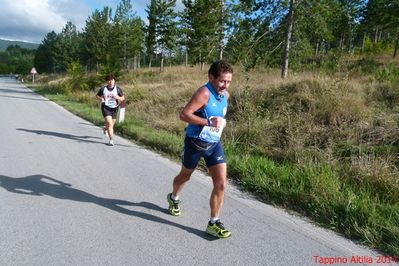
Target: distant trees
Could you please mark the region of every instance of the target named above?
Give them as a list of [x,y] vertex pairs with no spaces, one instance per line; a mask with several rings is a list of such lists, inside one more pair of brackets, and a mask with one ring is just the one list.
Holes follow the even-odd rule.
[[223,41],[224,35],[224,1],[220,0],[182,0],[185,8],[181,14],[182,30],[185,34],[186,38],[186,43],[189,55],[193,58],[193,62],[201,64],[201,69],[205,63],[221,57],[219,53],[222,47],[220,46]]
[[399,0],[369,0],[366,7],[364,11],[364,19],[362,23],[364,30],[365,34],[376,44],[380,42],[384,42],[393,46],[393,52],[392,56],[396,58],[399,42]]
[[224,58],[235,64],[240,63],[246,70],[258,65],[270,67],[282,67],[282,78],[288,74],[288,63],[291,68],[298,68],[310,63],[321,64],[326,55],[333,54],[372,52],[378,50],[392,51],[392,55],[396,56],[399,43],[399,0],[238,0],[182,0],[184,9],[176,13],[176,0],[151,0],[146,9],[148,22],[146,24],[135,14],[130,0],[121,0],[114,15],[110,7],[104,7],[102,11],[96,10],[88,18],[83,32],[79,33],[74,25],[68,21],[61,33],[49,32],[35,54],[35,65],[40,72],[56,72],[65,71],[69,63],[78,61],[89,70],[116,68],[127,70],[140,67],[141,62],[151,67],[156,64],[162,70],[165,60],[182,64],[182,55],[184,51],[186,63],[203,65],[217,59]]
[[165,56],[168,52],[171,56],[173,53],[172,52],[176,45],[176,39],[177,33],[176,29],[177,25],[176,20],[176,14],[174,11],[176,0],[157,0],[156,25],[156,48],[159,52],[161,56],[161,63],[160,68],[162,72],[164,65]]
[[157,4],[156,0],[150,0],[150,4],[148,5],[147,6],[146,13],[147,11],[148,26],[146,27],[146,31],[147,33],[145,39],[146,52],[148,59],[148,65],[150,69],[152,67],[152,63],[153,57],[155,53],[156,35],[157,19]]
[[42,42],[39,46],[36,52],[34,60],[34,64],[36,68],[39,72],[44,72],[51,73],[55,72],[56,68],[55,67],[54,46],[56,41],[57,41],[57,35],[54,31],[50,31],[46,36]]
[[85,66],[87,70],[104,71],[119,71],[122,69],[128,69],[130,66],[137,67],[139,64],[137,59],[143,51],[144,31],[144,23],[133,11],[130,0],[122,0],[118,6],[114,16],[110,7],[104,7],[103,10],[96,10],[88,18],[84,29],[82,33],[77,32],[76,26],[69,22],[66,24],[61,33],[57,34],[53,31],[47,34],[38,49],[35,56],[35,65],[39,72],[63,72],[67,71],[71,63],[79,63]]
[[82,40],[82,36],[78,33],[75,25],[71,22],[67,22],[60,34],[58,34],[54,43],[53,50],[53,55],[55,67],[55,70],[62,72],[67,70],[69,64],[73,62],[78,60],[80,53],[80,49]]
[[[120,60],[125,70],[129,69],[130,64],[135,68],[139,66],[138,58],[143,49],[144,33],[144,23],[141,19],[137,17],[132,8],[131,0],[122,0],[118,6],[115,15],[113,22],[112,36],[111,44],[113,47],[114,53],[113,51],[114,56],[110,60]],[[133,59],[133,64],[131,64],[130,59]]]
[[149,23],[146,29],[147,33],[145,40],[145,44],[149,61],[149,67],[151,67],[153,59],[156,55],[160,55],[160,69],[163,70],[165,56],[173,57],[173,52],[176,47],[177,41],[177,23],[176,19],[177,15],[175,11],[176,0],[151,0],[149,5],[147,5],[147,18]]
[[33,60],[35,51],[24,48],[22,48],[18,45],[9,45],[4,52],[0,52],[0,74],[27,74],[32,67]]
[[34,62],[35,67],[41,72],[46,72],[50,73],[57,72],[63,72],[67,70],[69,64],[77,60],[80,58],[82,37],[80,33],[78,33],[75,25],[71,22],[67,22],[63,29],[62,29],[61,33],[57,34],[53,31],[48,33],[38,48],[35,55]]
[[103,11],[95,10],[93,13],[86,21],[86,26],[83,35],[83,51],[86,55],[85,62],[90,69],[94,68],[98,71],[101,64],[106,65],[109,61],[112,54],[111,43],[115,41],[112,34],[111,19],[111,13],[112,11],[110,7],[104,7]]

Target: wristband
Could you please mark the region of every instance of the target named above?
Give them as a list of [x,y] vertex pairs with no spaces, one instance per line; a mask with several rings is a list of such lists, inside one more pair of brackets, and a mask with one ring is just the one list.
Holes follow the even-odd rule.
[[212,126],[212,120],[211,119],[207,119],[208,125],[208,126]]

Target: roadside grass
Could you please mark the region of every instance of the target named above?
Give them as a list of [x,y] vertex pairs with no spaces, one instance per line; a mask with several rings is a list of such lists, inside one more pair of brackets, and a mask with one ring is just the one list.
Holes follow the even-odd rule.
[[[183,137],[166,131],[160,131],[150,127],[143,122],[142,120],[131,117],[126,117],[123,123],[117,123],[114,128],[116,133],[121,136],[126,137],[148,147],[160,152],[164,155],[168,155],[172,157],[176,157],[181,153]],[[78,99],[80,98],[70,94],[61,94],[45,86],[34,88],[35,92],[43,95],[76,115],[85,119],[100,127],[102,127],[104,123],[104,119],[101,113],[99,105],[94,98],[94,92],[81,94],[81,99],[86,99],[82,101]],[[89,95],[92,97],[85,97]]]
[[368,246],[382,251],[392,255],[398,255],[398,245],[399,205],[380,200],[373,195],[373,185],[353,186],[342,181],[336,171],[327,165],[318,165],[296,166],[289,163],[280,164],[261,156],[245,155],[235,152],[234,146],[226,145],[226,151],[228,158],[230,176],[237,180],[242,188],[256,194],[260,199],[298,212],[310,218],[325,227],[342,233],[348,237]]
[[[323,226],[341,233],[358,242],[393,256],[399,256],[399,184],[398,173],[399,153],[397,132],[399,124],[397,102],[395,85],[386,84],[382,91],[380,83],[371,82],[363,77],[360,81],[321,76],[316,73],[304,73],[283,81],[275,77],[280,74],[273,70],[251,72],[247,80],[240,69],[235,69],[230,110],[228,114],[228,125],[225,130],[224,144],[228,161],[229,176],[243,189],[256,195],[261,200],[301,213]],[[198,87],[206,81],[206,72],[193,68],[167,68],[163,73],[142,70],[124,74],[118,82],[122,87],[127,97],[127,117],[124,123],[116,125],[115,130],[119,134],[177,160],[182,148],[185,123],[178,120],[180,110]],[[36,91],[96,125],[102,126],[103,120],[94,96],[97,91],[62,92],[61,85],[37,87]]]

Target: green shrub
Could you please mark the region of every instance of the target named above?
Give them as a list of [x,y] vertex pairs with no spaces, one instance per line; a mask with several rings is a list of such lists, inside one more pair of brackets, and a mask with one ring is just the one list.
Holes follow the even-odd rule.
[[359,60],[357,60],[354,64],[350,66],[350,70],[359,72],[362,74],[372,74],[376,72],[377,70],[381,65],[377,60],[372,57],[368,56],[370,57],[364,57]]
[[126,101],[127,103],[131,103],[138,102],[144,99],[144,95],[141,89],[137,87],[132,88],[134,89],[129,90],[129,91],[126,95]]
[[369,37],[366,37],[364,43],[364,48],[363,52],[367,54],[380,54],[384,52],[388,51],[391,49],[391,45],[389,42],[381,41],[376,42],[372,41]]
[[376,79],[381,82],[385,82],[387,81],[395,84],[399,84],[399,68],[395,63],[391,62],[385,67],[379,70],[376,74]]
[[95,91],[103,84],[103,80],[100,76],[96,75],[90,75],[92,76],[88,76],[83,79],[82,80],[81,89],[84,91]]
[[392,108],[398,105],[399,103],[399,86],[396,85],[391,83],[379,83],[374,87],[374,91],[372,93],[372,99],[374,99],[378,102],[383,103],[390,108]]

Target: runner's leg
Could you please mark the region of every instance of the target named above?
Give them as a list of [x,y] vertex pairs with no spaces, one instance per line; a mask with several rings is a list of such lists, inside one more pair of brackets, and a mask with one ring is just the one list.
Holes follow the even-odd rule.
[[195,169],[189,169],[182,165],[181,171],[179,173],[174,179],[173,184],[173,190],[172,194],[175,196],[178,196],[182,190],[184,185],[190,178],[192,174]]
[[210,167],[209,171],[211,175],[213,183],[213,189],[210,198],[211,217],[220,217],[220,213],[224,200],[224,193],[228,183],[227,180],[227,167],[226,163],[221,163]]
[[112,139],[113,135],[113,123],[114,125],[113,121],[112,116],[106,116],[105,118],[106,128],[108,133],[109,139]]

